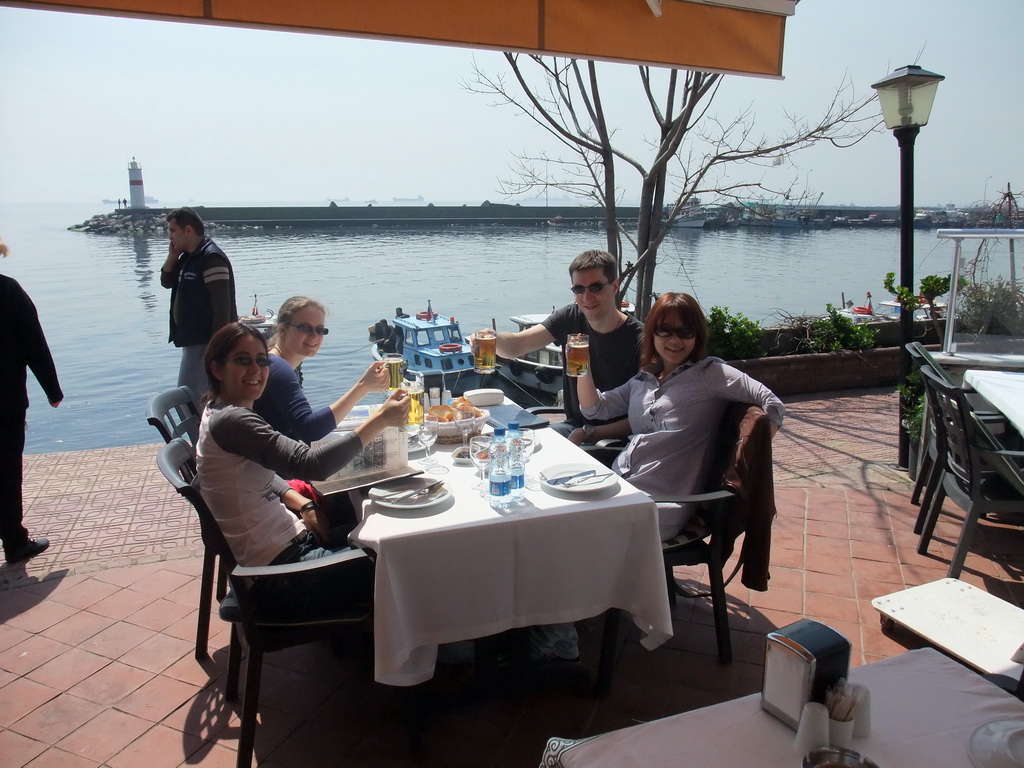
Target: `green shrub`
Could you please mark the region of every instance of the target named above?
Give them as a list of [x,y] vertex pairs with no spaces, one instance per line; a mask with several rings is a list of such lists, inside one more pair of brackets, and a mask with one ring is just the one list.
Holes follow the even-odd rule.
[[874,347],[878,330],[865,325],[854,323],[853,320],[843,315],[832,305],[828,303],[826,316],[813,319],[808,338],[800,341],[797,351],[812,353],[869,349]]
[[922,434],[926,395],[923,377],[918,368],[908,374],[904,382],[897,386],[897,390],[907,404],[907,409],[902,418],[902,423],[912,443],[919,443]]
[[1024,296],[1011,282],[1001,279],[993,281],[965,285],[960,289],[956,311],[957,329],[968,333],[988,335],[1009,335],[1018,336],[1024,334]]
[[742,313],[730,314],[728,307],[713,306],[708,317],[709,335],[708,354],[727,360],[740,360],[762,357],[762,330],[760,324],[745,317]]

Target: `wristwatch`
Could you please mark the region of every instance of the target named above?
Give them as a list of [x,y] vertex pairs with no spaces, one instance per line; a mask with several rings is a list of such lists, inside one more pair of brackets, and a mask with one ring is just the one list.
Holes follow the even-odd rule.
[[299,517],[303,513],[307,511],[314,511],[319,510],[319,506],[315,500],[311,500],[303,505],[298,511]]
[[592,442],[596,431],[593,425],[588,423],[582,426],[583,433],[584,431],[586,442]]

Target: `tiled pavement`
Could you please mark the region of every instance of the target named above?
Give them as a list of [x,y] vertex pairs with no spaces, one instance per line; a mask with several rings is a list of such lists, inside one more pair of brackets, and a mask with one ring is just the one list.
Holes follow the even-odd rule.
[[[806,616],[824,621],[851,638],[856,664],[896,654],[918,642],[908,635],[884,636],[871,598],[942,577],[960,526],[948,501],[928,557],[917,555],[907,476],[894,469],[896,400],[892,390],[862,390],[787,398],[787,423],[774,442],[778,516],[774,527],[771,589],[755,594],[735,583],[729,587],[735,661],[727,667],[716,662],[711,614],[704,602],[680,601],[674,609],[675,637],[654,653],[641,649],[634,632],[624,639],[611,695],[603,701],[561,690],[480,697],[449,694],[430,722],[424,758],[410,756],[405,737],[406,692],[373,684],[370,659],[358,653],[339,659],[326,647],[311,645],[267,657],[255,754],[260,766],[535,766],[548,736],[580,737],[713,703],[759,690],[765,632]],[[154,468],[155,445],[26,457],[27,525],[53,541],[50,551],[26,564],[0,568],[0,766],[148,768],[234,765],[238,722],[236,709],[222,698],[227,628],[213,616],[210,660],[199,664],[193,657],[201,547],[194,517]],[[961,578],[1019,605],[1024,605],[1024,540],[1020,528],[986,523]],[[600,623],[581,622],[584,662],[595,665]],[[680,578],[701,579],[697,569],[678,569]]]

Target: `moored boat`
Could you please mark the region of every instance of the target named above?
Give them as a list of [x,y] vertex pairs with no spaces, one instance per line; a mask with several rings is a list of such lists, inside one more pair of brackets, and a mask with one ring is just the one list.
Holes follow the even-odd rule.
[[428,300],[428,309],[411,316],[398,308],[392,322],[383,319],[369,328],[370,341],[375,342],[370,352],[375,360],[382,360],[387,353],[402,353],[406,364],[405,377],[410,380],[417,375],[423,377],[426,388],[437,386],[458,395],[479,385],[479,377],[473,372],[474,362],[471,348],[464,340],[459,323],[454,317],[446,317],[434,312]]
[[672,223],[672,229],[704,229],[707,218],[703,213],[694,213],[686,216],[681,216]]

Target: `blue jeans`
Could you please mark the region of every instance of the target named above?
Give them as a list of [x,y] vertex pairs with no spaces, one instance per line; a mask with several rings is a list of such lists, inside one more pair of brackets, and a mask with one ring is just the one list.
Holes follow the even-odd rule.
[[189,386],[198,401],[209,389],[209,380],[206,374],[204,364],[204,357],[206,345],[194,345],[180,348],[182,353],[179,369],[177,386]]
[[[341,569],[331,568],[324,574],[302,574],[294,577],[294,584],[290,578],[277,580],[272,585],[262,584],[258,598],[261,610],[283,617],[306,618],[314,617],[323,612],[330,613],[333,607],[344,604],[373,602],[373,563],[365,558]],[[323,548],[311,532],[307,532],[305,538],[287,547],[272,561],[271,565],[280,565],[319,559],[349,548],[345,543],[333,549]],[[336,537],[332,531],[332,547],[339,537],[344,542],[343,533]]]
[[573,622],[533,626],[529,628],[530,658],[535,661],[554,659],[574,660],[579,658],[578,635]]

